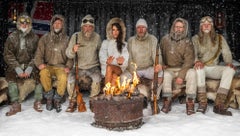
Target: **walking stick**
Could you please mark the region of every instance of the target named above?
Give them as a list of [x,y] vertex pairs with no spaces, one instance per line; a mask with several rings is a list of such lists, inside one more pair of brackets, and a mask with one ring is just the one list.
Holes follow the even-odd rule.
[[[155,115],[153,114],[158,114],[160,111],[158,106],[157,97],[158,80],[158,72],[155,72],[154,70],[154,78],[152,83],[153,83],[152,87],[153,101],[153,105],[152,114]],[[159,44],[158,44],[156,49],[155,64],[154,66],[158,65],[159,57]]]
[[[76,51],[75,60],[75,79],[74,92],[77,93],[77,99],[78,111],[81,112],[85,112],[86,110],[85,102],[83,101],[82,94],[79,89],[80,89],[79,86],[79,76],[78,71],[79,73],[78,68],[78,55]],[[79,44],[77,43],[78,39],[78,34],[76,34],[76,44]]]

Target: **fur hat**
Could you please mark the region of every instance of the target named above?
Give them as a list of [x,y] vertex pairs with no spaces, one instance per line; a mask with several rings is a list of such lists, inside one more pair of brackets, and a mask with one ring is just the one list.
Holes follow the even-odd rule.
[[89,14],[85,16],[82,20],[81,27],[86,24],[90,25],[95,26],[94,23],[94,18]]
[[32,27],[32,20],[30,16],[26,13],[24,13],[20,14],[21,15],[17,18],[17,22],[16,26],[19,31],[20,29],[20,24],[25,23],[29,25],[28,29],[26,33],[29,33],[31,31]]
[[136,27],[141,26],[139,25],[144,26],[147,28],[148,28],[148,26],[146,20],[142,18],[141,18],[137,21],[136,26]]

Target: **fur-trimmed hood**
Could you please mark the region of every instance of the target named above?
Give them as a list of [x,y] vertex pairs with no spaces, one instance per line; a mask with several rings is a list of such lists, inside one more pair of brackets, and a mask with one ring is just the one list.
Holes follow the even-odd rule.
[[27,13],[23,13],[18,17],[17,21],[16,26],[18,30],[20,30],[20,26],[22,18],[24,21],[28,20],[26,21],[30,24],[28,24],[29,26],[26,32],[23,33],[28,34],[32,29],[32,19]]
[[54,32],[53,23],[58,19],[62,20],[63,24],[63,27],[61,32],[62,34],[66,34],[66,28],[65,23],[65,19],[62,15],[58,14],[57,14],[53,16],[50,23],[50,30],[52,35]]
[[112,24],[115,23],[119,23],[122,29],[123,35],[123,41],[121,42],[125,42],[126,34],[126,27],[123,20],[121,18],[115,17],[116,18],[112,18],[108,23],[106,29],[106,36],[108,40],[109,40],[113,39],[112,32]]
[[[174,29],[176,22],[182,22],[183,23],[185,28],[183,34],[182,34],[180,38],[179,36],[180,39],[185,38],[188,37],[189,31],[188,33],[189,29],[188,31],[189,24],[188,26],[188,21],[182,18],[176,18],[172,24],[170,31],[170,37],[174,39]],[[179,39],[175,39],[175,40],[179,40]]]

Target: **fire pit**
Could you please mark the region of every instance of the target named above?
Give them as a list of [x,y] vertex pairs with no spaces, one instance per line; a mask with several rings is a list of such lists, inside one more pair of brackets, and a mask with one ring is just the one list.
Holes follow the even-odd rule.
[[127,97],[123,95],[113,96],[105,96],[103,93],[102,95],[95,97],[90,100],[91,105],[91,109],[94,114],[94,116],[95,122],[91,124],[96,127],[106,128],[110,130],[122,131],[125,130],[136,129],[141,127],[143,123],[142,121],[143,113],[143,100],[144,96],[140,94],[138,95],[132,95],[131,98]]
[[95,121],[92,125],[97,127],[101,127],[106,128],[112,130],[116,130],[120,131],[139,128],[143,123],[142,124],[143,110],[143,104],[144,96],[140,94],[136,86],[139,82],[139,80],[135,71],[134,70],[132,81],[129,79],[124,78],[124,79],[121,85],[119,76],[116,81],[116,86],[111,84],[112,83],[106,83],[104,88],[103,89],[103,94],[90,99],[90,106],[93,113],[95,113],[94,117]]

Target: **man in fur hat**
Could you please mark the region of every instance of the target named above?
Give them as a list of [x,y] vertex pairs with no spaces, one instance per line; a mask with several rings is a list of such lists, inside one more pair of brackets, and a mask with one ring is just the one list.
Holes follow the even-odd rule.
[[[101,39],[99,35],[95,31],[94,33],[95,23],[94,19],[91,15],[87,15],[82,19],[81,26],[81,31],[73,34],[70,40],[69,45],[66,51],[66,55],[71,59],[75,58],[76,54],[77,54],[78,59],[79,79],[87,77],[91,77],[89,78],[93,81],[88,80],[91,82],[90,94],[90,97],[94,97],[100,93],[100,84],[102,77],[101,79],[100,65],[98,56],[101,45]],[[68,84],[67,88],[69,95],[69,105],[66,111],[69,112],[74,112],[76,108],[76,92],[74,92],[75,74],[74,68],[73,70],[69,75]]]
[[[40,83],[39,85],[38,78],[38,72],[34,65],[34,55],[37,48],[38,36],[32,32],[32,20],[27,14],[23,14],[18,17],[16,26],[17,30],[10,34],[7,39],[5,43],[4,52],[4,59],[7,65],[6,78],[8,82],[8,92],[12,106],[9,112],[6,113],[6,116],[10,116],[16,114],[17,112],[21,112],[21,105],[20,103],[21,99],[19,95],[21,92],[32,88],[34,89],[35,87],[35,96],[34,109],[39,112],[43,111],[42,110],[41,106],[42,92],[42,87]],[[26,88],[22,89],[20,89],[22,86],[26,81],[30,81],[31,85]]]
[[[69,72],[72,67],[73,64],[71,59],[67,58],[65,52],[68,45],[69,39],[68,35],[66,34],[65,27],[65,20],[63,16],[57,14],[52,17],[50,27],[50,32],[41,37],[39,41],[38,46],[35,57],[35,64],[38,68],[40,71],[40,80],[44,89],[44,96],[47,100],[46,109],[50,111],[54,108],[55,108],[57,113],[61,111],[61,104],[60,102],[65,93],[67,84],[67,77]],[[52,77],[55,76],[57,80],[57,84],[56,91],[53,87],[52,82]]]
[[[216,33],[214,29],[213,23],[213,19],[209,16],[205,16],[200,20],[200,24],[199,33],[195,35],[192,39],[194,45],[195,51],[195,69],[197,72],[197,79],[198,96],[199,106],[197,110],[199,112],[205,113],[207,107],[206,84],[206,77],[214,79],[221,79],[220,85],[217,91],[217,95],[215,101],[213,112],[219,114],[231,116],[232,114],[224,105],[230,88],[233,77],[235,73],[234,67],[232,64],[232,55],[228,45],[226,41],[222,35]],[[219,57],[222,54],[226,66],[222,66],[218,65],[219,61]]]
[[[157,99],[159,99],[160,91],[161,91],[162,71],[161,73],[162,68],[161,65],[156,65],[158,66],[154,67],[156,54],[157,43],[158,41],[156,37],[148,32],[148,26],[146,20],[142,18],[140,18],[136,23],[136,34],[128,39],[128,47],[129,55],[128,66],[127,71],[123,73],[123,76],[125,76],[129,79],[132,79],[133,71],[136,71],[138,77],[140,78],[144,78],[152,80],[154,77],[154,71],[159,72],[158,77]],[[141,84],[137,87],[141,91],[139,92],[145,96],[144,104],[144,107],[147,107],[147,102],[148,100],[152,100],[150,89],[145,86]],[[161,63],[162,57],[161,59],[161,55],[159,55],[159,60]],[[134,63],[135,65],[132,64]]]
[[[188,21],[182,18],[176,18],[171,26],[170,33],[165,36],[161,39],[160,46],[162,51],[163,63],[164,67],[165,67],[164,71],[163,90],[162,97],[163,95],[163,106],[161,110],[165,113],[168,113],[171,109],[171,104],[172,100],[171,98],[173,94],[173,88],[178,88],[178,86],[183,86],[185,80],[186,82],[186,111],[187,115],[190,115],[195,113],[194,108],[194,102],[196,95],[196,74],[194,69],[190,69],[193,67],[194,61],[194,49],[192,43],[189,38],[188,35]],[[176,87],[172,86],[172,84],[176,84]]]

